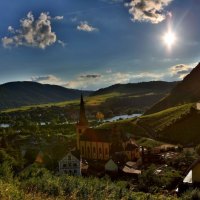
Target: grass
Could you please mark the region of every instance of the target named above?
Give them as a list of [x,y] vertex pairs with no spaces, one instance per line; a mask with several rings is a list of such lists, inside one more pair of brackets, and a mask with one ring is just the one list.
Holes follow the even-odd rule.
[[153,139],[143,137],[141,138],[136,141],[138,145],[143,146],[147,148],[152,148],[157,147],[163,144],[164,143]]

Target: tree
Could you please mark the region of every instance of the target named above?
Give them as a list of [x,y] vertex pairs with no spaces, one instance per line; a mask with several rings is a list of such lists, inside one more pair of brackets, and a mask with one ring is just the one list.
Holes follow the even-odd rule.
[[102,121],[104,118],[104,114],[101,112],[97,112],[96,117],[98,120],[98,121]]

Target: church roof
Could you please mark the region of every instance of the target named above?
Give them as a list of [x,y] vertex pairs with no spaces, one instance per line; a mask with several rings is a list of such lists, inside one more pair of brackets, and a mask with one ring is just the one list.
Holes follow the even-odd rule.
[[71,154],[76,157],[76,158],[80,160],[81,159],[80,152],[81,151],[75,150],[70,152],[72,153]]
[[112,140],[112,131],[108,129],[99,129],[90,128],[86,129],[84,133],[80,136],[80,140],[82,141],[86,141],[103,142],[109,142],[109,144]]
[[136,149],[137,148],[139,147],[134,143],[128,143],[125,149],[127,151],[132,151]]

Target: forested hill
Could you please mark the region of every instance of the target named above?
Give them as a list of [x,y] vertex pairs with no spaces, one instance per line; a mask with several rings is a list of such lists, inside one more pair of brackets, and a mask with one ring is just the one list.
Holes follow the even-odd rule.
[[[79,90],[69,89],[59,86],[54,85],[42,84],[34,82],[24,81],[26,82],[13,82],[7,83],[0,85],[0,109],[13,108],[23,106],[39,104],[50,103],[65,101],[80,98],[81,91]],[[89,91],[82,91],[85,96],[86,96],[92,93]]]
[[146,114],[148,114],[155,113],[168,108],[183,104],[187,103],[191,103],[195,102],[200,101],[200,62],[191,72],[191,73],[186,76],[183,80],[183,81],[178,84],[171,92],[168,96],[156,104],[149,110],[148,110]]
[[115,92],[119,93],[134,94],[138,95],[152,93],[158,94],[159,93],[165,94],[170,92],[177,84],[179,82],[172,82],[156,81],[153,81],[149,82],[134,83],[122,84],[116,84],[109,87],[104,88],[100,89],[95,92],[91,94],[93,96],[106,94]]

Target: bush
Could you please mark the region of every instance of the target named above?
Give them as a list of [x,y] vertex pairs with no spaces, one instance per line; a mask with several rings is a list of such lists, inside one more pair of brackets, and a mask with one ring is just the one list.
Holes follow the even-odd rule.
[[7,182],[11,182],[13,179],[13,173],[12,168],[10,164],[11,163],[5,162],[1,164],[0,167],[0,179],[1,179]]
[[23,192],[19,190],[19,188],[15,185],[10,183],[6,183],[1,180],[0,181],[0,199],[5,200],[23,200],[24,198]]
[[184,193],[181,198],[183,200],[199,200],[200,198],[200,190],[199,189],[195,189],[193,190],[189,190]]
[[34,192],[39,193],[37,192],[43,193],[48,195],[57,196],[61,194],[62,193],[61,190],[59,183],[59,178],[55,176],[52,175],[47,169],[40,167],[36,164],[33,164],[33,165],[29,167],[22,172],[19,177],[21,181],[21,188],[25,191],[30,192]]

